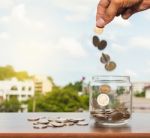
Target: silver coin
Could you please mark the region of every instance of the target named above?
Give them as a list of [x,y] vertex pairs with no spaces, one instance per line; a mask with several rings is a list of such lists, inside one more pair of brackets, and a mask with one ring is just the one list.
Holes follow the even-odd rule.
[[77,123],[76,124],[76,125],[81,126],[85,126],[89,124],[89,123],[85,121],[81,121]]
[[48,119],[41,119],[37,122],[40,124],[48,124],[49,123]]
[[59,123],[64,123],[68,122],[68,119],[66,118],[57,118],[55,121]]
[[54,127],[63,127],[65,124],[64,123],[52,122],[51,121],[51,125]]
[[105,65],[105,69],[108,71],[113,71],[116,67],[117,66],[115,62],[111,61]]
[[33,125],[33,128],[38,129],[44,129],[48,127],[49,126],[45,125],[40,124],[38,125]]
[[68,121],[76,123],[80,121],[84,121],[86,119],[82,118],[70,118],[72,119],[68,119]]
[[65,126],[72,126],[76,123],[72,122],[69,122],[65,123]]
[[37,121],[41,118],[31,117],[26,120],[30,121]]
[[102,55],[100,59],[101,63],[106,64],[110,61],[110,56],[107,54],[102,53]]

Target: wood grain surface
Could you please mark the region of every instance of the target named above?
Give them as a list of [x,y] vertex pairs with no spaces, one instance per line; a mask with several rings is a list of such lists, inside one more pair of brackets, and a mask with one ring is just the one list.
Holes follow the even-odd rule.
[[[98,126],[95,124],[93,119],[91,119],[89,113],[0,113],[0,138],[52,138],[135,138],[150,138],[150,113],[133,113],[132,118],[128,123],[128,124],[124,126],[114,127],[106,127]],[[67,126],[59,128],[54,128],[38,129],[34,129],[31,122],[28,122],[27,119],[31,117],[48,117],[52,118],[59,117],[63,117],[70,118],[74,117],[85,118],[88,122],[89,120],[89,125],[87,126],[76,126],[78,125],[71,126]]]

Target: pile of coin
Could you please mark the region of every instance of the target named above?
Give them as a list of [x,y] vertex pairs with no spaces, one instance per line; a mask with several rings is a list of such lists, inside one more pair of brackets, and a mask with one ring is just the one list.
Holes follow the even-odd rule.
[[58,127],[71,126],[75,125],[80,126],[84,126],[88,125],[88,121],[87,121],[83,118],[66,118],[58,117],[54,119],[55,118],[40,117],[36,118],[38,117],[33,117],[26,119],[30,122],[32,122],[33,128],[36,129],[43,129],[51,127]]
[[127,108],[122,108],[121,110],[113,109],[105,109],[97,111],[91,111],[91,115],[99,122],[99,121],[102,122],[104,121],[110,123],[111,121],[111,123],[113,122],[126,120],[130,118],[130,114],[128,110],[127,112]]
[[[109,55],[107,54],[102,53],[101,57],[100,58],[100,62],[105,65],[106,72],[107,71],[112,71],[116,68],[116,64],[113,60],[112,62],[111,59]],[[104,50],[107,46],[107,41],[105,40],[101,40],[97,37],[99,36],[94,35],[93,37],[93,41],[92,41],[94,46],[98,48],[100,51]],[[96,27],[95,30],[96,33],[99,34],[103,32],[103,29],[101,28]]]

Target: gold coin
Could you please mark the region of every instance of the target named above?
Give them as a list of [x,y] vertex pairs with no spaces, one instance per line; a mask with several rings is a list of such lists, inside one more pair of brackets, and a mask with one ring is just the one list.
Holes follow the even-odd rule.
[[111,87],[109,85],[103,84],[105,85],[101,85],[99,89],[101,93],[109,93],[111,91]]
[[104,28],[95,27],[94,31],[95,33],[100,35],[101,34],[102,34]]
[[113,71],[116,67],[117,66],[115,62],[111,61],[105,65],[105,69],[108,71]]

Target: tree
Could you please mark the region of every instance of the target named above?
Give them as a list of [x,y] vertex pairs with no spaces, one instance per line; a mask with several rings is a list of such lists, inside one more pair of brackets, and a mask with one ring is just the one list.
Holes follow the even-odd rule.
[[17,97],[12,97],[8,100],[6,100],[0,104],[0,112],[18,112],[21,107],[21,103],[18,101]]
[[31,112],[33,111],[34,101],[36,98],[36,103],[35,112],[72,112],[77,111],[81,108],[85,110],[87,110],[88,109],[89,97],[88,95],[84,95],[80,96],[78,95],[78,91],[75,89],[77,88],[72,85],[74,84],[70,84],[66,86],[68,87],[61,88],[57,87],[58,86],[53,87],[52,91],[48,93],[45,95],[39,94],[41,93],[36,93],[36,94],[35,98],[32,97],[28,102],[28,111]]

